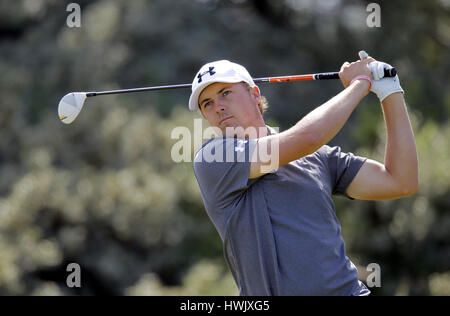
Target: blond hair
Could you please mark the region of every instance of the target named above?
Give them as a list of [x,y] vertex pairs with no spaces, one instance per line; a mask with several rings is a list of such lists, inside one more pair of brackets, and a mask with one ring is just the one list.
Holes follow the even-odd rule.
[[268,109],[269,105],[267,100],[265,96],[261,96],[261,100],[259,104],[258,105],[259,111],[260,109],[261,114],[265,114],[263,113]]

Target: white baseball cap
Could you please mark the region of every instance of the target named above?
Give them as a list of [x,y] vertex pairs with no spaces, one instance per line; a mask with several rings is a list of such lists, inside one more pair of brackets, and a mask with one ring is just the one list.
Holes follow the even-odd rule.
[[192,112],[198,109],[198,98],[202,91],[209,85],[216,82],[229,83],[233,83],[244,82],[248,83],[252,87],[256,86],[248,71],[241,65],[225,60],[221,60],[205,64],[196,75],[192,83],[192,92],[189,101],[189,108]]

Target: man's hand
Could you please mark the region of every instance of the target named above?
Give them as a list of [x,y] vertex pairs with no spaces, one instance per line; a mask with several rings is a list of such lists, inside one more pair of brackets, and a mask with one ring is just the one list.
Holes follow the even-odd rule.
[[[386,63],[372,60],[369,64],[369,66],[371,73],[372,82],[371,91],[375,93],[378,97],[381,103],[387,97],[392,94],[398,92],[405,93],[401,87],[398,75],[392,78],[384,78],[384,69],[393,67]],[[372,58],[364,51],[360,51],[359,54],[361,60],[366,60]]]
[[371,70],[373,80],[372,83],[371,91],[375,93],[378,97],[381,103],[387,97],[392,94],[398,92],[404,93],[403,89],[401,88],[399,79],[398,75],[388,78],[389,77],[384,78],[384,68],[391,67],[390,65],[382,62],[370,62],[369,66]]
[[350,63],[349,62],[345,62],[340,69],[339,76],[344,87],[347,88],[350,84],[353,79],[358,76],[366,76],[371,77],[371,72],[370,68],[368,64],[376,60],[368,56],[368,58],[354,62]]

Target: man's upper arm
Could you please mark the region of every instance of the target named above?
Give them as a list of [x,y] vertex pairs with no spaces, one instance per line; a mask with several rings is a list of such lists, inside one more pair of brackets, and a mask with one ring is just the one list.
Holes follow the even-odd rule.
[[384,165],[376,161],[369,159],[367,159],[358,172],[346,190],[347,195],[355,199],[366,200],[379,200],[392,199],[407,196],[413,193],[400,187]]

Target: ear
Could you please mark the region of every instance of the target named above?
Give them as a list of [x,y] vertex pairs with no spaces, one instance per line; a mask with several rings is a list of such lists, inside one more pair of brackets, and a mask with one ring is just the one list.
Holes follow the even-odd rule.
[[257,86],[253,86],[255,87],[252,87],[250,91],[251,95],[255,98],[257,104],[259,104],[261,100],[261,96],[259,87]]

